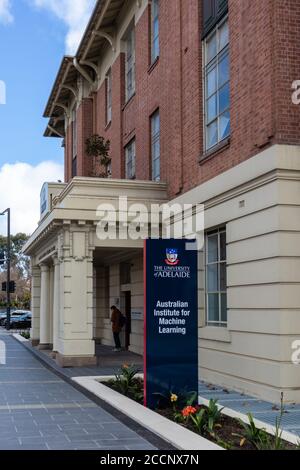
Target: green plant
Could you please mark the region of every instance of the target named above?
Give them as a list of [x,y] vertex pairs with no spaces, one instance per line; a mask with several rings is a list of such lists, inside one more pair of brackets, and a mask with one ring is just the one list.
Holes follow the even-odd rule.
[[121,368],[120,373],[115,375],[115,380],[110,381],[109,384],[115,389],[126,396],[130,396],[137,401],[141,401],[143,395],[141,389],[141,385],[136,377],[140,370],[134,366],[130,366],[125,364]]
[[125,381],[129,384],[127,385],[131,385],[133,380],[138,373],[140,372],[139,368],[135,367],[136,366],[124,364],[121,368],[121,374],[117,374],[116,377],[117,380],[120,379]]
[[196,404],[198,404],[198,393],[196,392],[190,392],[182,396],[186,401],[186,405],[188,406],[192,406]]
[[[109,155],[110,147],[110,141],[104,139],[101,135],[95,134],[86,139],[86,154],[94,159],[93,176],[102,177],[108,177],[109,173],[108,169],[111,162],[111,159]],[[97,164],[100,164],[100,166],[104,167],[104,171],[98,171]]]
[[21,332],[21,336],[25,338],[26,339],[30,339],[30,332],[26,331],[25,332]]
[[199,434],[202,434],[205,430],[207,426],[207,416],[206,409],[204,408],[200,408],[196,413],[196,414],[190,416],[191,419],[196,430]]
[[283,394],[281,394],[281,398],[280,413],[278,417],[276,417],[275,432],[273,437],[265,432],[265,434],[260,442],[258,442],[258,450],[286,450],[287,446],[286,442],[282,438],[282,431],[281,429],[282,419],[285,412],[283,401]]
[[[176,394],[172,391],[167,393],[157,392],[153,394],[157,399],[159,409],[164,409],[169,408],[171,402],[172,408],[179,413],[185,406],[192,406],[197,404],[197,392],[186,392],[184,391],[180,393]],[[172,397],[176,397],[176,399],[172,401]]]
[[243,429],[243,435],[235,434],[239,437],[244,438],[253,444],[256,448],[264,442],[266,438],[266,433],[264,429],[259,429],[256,425],[254,421],[253,415],[249,412],[247,415],[249,422],[249,424],[244,423],[243,421],[239,419],[240,424]]
[[233,449],[233,445],[219,438],[216,438],[216,442],[219,446],[224,448],[226,450],[231,450]]
[[207,429],[209,433],[213,433],[215,427],[219,422],[221,418],[223,408],[218,407],[218,400],[210,399],[209,402],[206,412],[207,414]]
[[[242,427],[244,431],[243,435],[237,434],[232,434],[239,437],[244,438],[250,442],[255,446],[257,450],[286,450],[288,447],[287,443],[282,439],[282,431],[281,429],[282,419],[285,412],[283,400],[283,392],[281,395],[281,403],[279,416],[276,418],[275,431],[274,435],[270,435],[264,428],[260,429],[255,425],[254,419],[251,413],[248,413],[249,424],[245,424],[243,421],[239,420],[239,422]],[[295,447],[300,449],[300,441],[299,445]]]
[[282,438],[281,423],[284,412],[283,401],[281,404],[280,416],[276,418],[275,432],[273,436],[267,433],[265,429],[259,429],[255,424],[254,419],[251,413],[248,414],[249,424],[246,424],[239,419],[240,424],[243,428],[244,432],[242,437],[244,437],[255,446],[257,450],[284,450],[287,448],[287,444],[285,442]]

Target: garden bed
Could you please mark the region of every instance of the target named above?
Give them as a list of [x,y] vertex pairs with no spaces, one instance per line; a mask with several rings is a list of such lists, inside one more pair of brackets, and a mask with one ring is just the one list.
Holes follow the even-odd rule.
[[[280,427],[283,415],[285,411],[282,403],[276,422],[274,435],[269,434],[265,429],[258,428],[251,414],[249,414],[247,423],[239,419],[228,416],[222,413],[222,409],[218,404],[216,400],[210,400],[207,406],[203,405],[198,405],[198,399],[197,394],[191,393],[180,397],[170,391],[168,396],[159,396],[158,402],[158,406],[155,412],[160,415],[190,431],[226,449],[233,450],[299,450],[299,446],[290,443],[284,440]],[[138,374],[138,370],[131,366],[124,365],[119,373],[113,378],[108,381],[102,382],[102,384],[140,404],[143,404],[143,391],[144,387],[143,380]]]

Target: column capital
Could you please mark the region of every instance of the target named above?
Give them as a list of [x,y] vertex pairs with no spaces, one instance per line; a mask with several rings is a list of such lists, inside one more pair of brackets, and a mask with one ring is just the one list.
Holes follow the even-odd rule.
[[44,263],[42,263],[39,265],[42,273],[48,273],[50,269],[48,265]]
[[31,274],[33,277],[38,276],[40,276],[40,271],[41,273],[40,266],[31,266]]
[[59,260],[58,255],[56,255],[52,257],[54,267],[55,266],[59,266],[60,264],[60,258]]

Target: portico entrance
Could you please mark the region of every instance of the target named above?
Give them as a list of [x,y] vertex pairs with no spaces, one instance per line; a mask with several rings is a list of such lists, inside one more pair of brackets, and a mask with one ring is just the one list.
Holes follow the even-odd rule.
[[[58,364],[64,367],[97,365],[96,345],[113,346],[110,316],[110,306],[115,305],[123,311],[128,320],[123,334],[122,345],[130,351],[139,354],[143,354],[143,240],[127,238],[115,239],[99,237],[98,228],[99,205],[116,209],[117,222],[120,226],[119,195],[127,196],[129,204],[140,200],[146,209],[153,203],[162,203],[167,201],[166,187],[163,183],[104,180],[93,178],[75,178],[67,185],[60,185],[60,193],[56,184],[54,193],[49,195],[49,212],[43,216],[38,228],[25,246],[24,252],[31,257],[32,273],[32,311],[33,315],[31,336],[33,343],[41,349],[52,349]],[[140,313],[131,319],[132,309]]]

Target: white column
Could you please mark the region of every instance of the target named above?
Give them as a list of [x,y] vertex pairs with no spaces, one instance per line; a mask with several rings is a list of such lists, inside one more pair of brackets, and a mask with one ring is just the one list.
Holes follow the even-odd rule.
[[54,281],[53,304],[53,351],[56,352],[58,351],[59,323],[60,298],[60,262],[56,256],[53,260],[54,266]]
[[41,264],[41,287],[40,310],[40,347],[47,347],[50,343],[51,339],[50,338],[50,270],[48,265]]
[[31,307],[32,317],[31,338],[32,344],[35,346],[39,344],[40,340],[40,301],[41,279],[41,272],[39,266],[32,266],[31,271],[32,278],[31,285]]
[[50,266],[49,275],[49,318],[50,334],[49,339],[50,345],[53,345],[53,322],[54,296],[54,265]]
[[57,348],[56,361],[62,367],[96,365],[97,361],[95,354],[95,343],[93,333],[93,253],[94,249],[92,228],[83,223],[79,225],[75,224],[70,227],[66,227],[60,241],[59,251],[60,255],[60,282],[59,322],[59,335],[57,343]]

